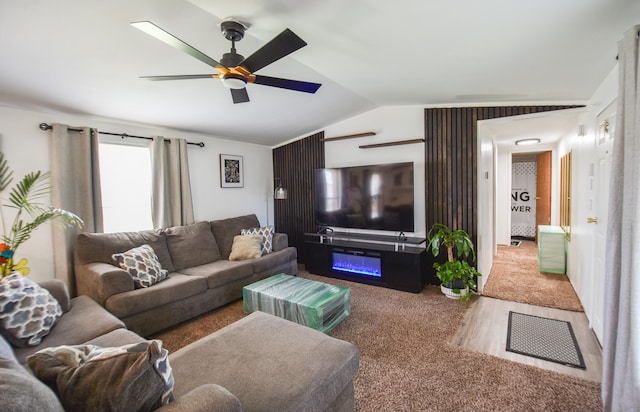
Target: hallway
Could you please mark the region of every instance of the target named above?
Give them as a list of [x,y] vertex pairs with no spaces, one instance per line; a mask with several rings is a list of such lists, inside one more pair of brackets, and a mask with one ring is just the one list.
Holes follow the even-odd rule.
[[567,275],[559,274],[543,273],[539,271],[537,248],[536,243],[530,240],[522,240],[519,247],[499,245],[491,270],[482,292],[483,296],[560,309],[578,311],[583,311],[582,305]]

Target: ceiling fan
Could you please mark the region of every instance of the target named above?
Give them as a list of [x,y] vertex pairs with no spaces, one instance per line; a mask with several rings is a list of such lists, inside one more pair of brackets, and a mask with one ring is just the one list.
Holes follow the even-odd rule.
[[231,42],[231,49],[229,53],[224,53],[219,62],[208,56],[149,21],[132,22],[131,25],[156,38],[192,56],[216,69],[219,73],[209,74],[154,76],[142,76],[142,78],[156,81],[161,80],[177,80],[211,78],[218,78],[230,91],[234,104],[249,102],[249,97],[245,87],[247,83],[251,83],[309,93],[315,93],[322,84],[265,76],[253,74],[264,67],[307,45],[307,43],[290,30],[286,29],[250,56],[246,58],[236,52],[235,43],[243,38],[247,26],[233,19],[225,19],[220,24],[221,30],[224,37]]

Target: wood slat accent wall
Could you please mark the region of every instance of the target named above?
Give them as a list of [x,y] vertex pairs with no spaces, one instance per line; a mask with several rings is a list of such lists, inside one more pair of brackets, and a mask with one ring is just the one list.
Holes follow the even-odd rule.
[[581,106],[499,106],[493,107],[425,108],[425,210],[427,231],[435,223],[443,223],[454,229],[463,229],[469,232],[474,240],[477,236],[477,162],[477,121],[503,117],[575,108]]
[[288,198],[283,200],[274,200],[274,212],[275,228],[277,232],[286,233],[289,239],[289,245],[298,248],[298,263],[304,263],[304,233],[315,231],[314,205],[313,201],[314,195],[314,170],[325,166],[324,143],[320,140],[324,138],[324,131],[302,139],[280,147],[273,150],[273,178],[280,178],[283,186],[288,191]]

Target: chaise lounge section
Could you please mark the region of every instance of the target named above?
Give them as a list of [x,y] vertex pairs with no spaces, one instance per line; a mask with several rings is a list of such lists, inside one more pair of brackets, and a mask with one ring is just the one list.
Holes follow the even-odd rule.
[[[157,410],[164,411],[216,411],[220,412],[261,411],[352,411],[354,407],[353,379],[359,367],[359,350],[352,344],[326,335],[310,328],[261,312],[255,312],[234,323],[184,347],[168,356],[173,378],[173,401]],[[68,400],[58,392],[61,386],[70,386],[74,405],[96,405],[94,397],[109,392],[110,388],[100,384],[91,387],[96,391],[88,394],[76,388],[86,387],[79,369],[68,375],[58,375],[54,390],[35,377],[32,372],[52,372],[48,366],[41,367],[29,357],[46,348],[59,349],[61,345],[95,345],[101,347],[113,347],[150,342],[124,327],[123,323],[85,295],[71,299],[63,282],[58,280],[40,283],[60,304],[64,313],[38,346],[23,348],[14,347],[0,335],[0,391],[3,395],[2,409],[14,411],[62,411]],[[122,372],[120,364],[102,360],[94,373],[116,382],[115,386],[126,392],[128,387],[116,384]],[[145,396],[127,393],[133,403]],[[138,410],[134,404],[128,404],[127,410]]]
[[[296,248],[288,246],[287,234],[273,233],[271,252],[256,258],[241,260],[229,260],[233,248],[234,238],[244,230],[261,228],[257,218],[254,214],[164,229],[121,233],[83,233],[78,236],[74,258],[76,283],[78,294],[88,296],[124,322],[129,329],[143,336],[147,336],[241,298],[243,286],[278,273],[284,273],[295,276],[298,272]],[[146,244],[152,247],[163,269],[169,272],[168,278],[150,287],[136,288],[128,272],[115,265],[111,256]]]

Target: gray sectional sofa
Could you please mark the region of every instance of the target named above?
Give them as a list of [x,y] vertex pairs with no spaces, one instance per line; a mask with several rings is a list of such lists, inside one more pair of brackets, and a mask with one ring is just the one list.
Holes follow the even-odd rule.
[[[359,351],[350,343],[327,336],[317,331],[262,312],[255,312],[242,319],[169,355],[168,359],[173,372],[173,402],[159,408],[160,411],[217,411],[221,412],[258,411],[349,411],[354,409],[353,379],[359,367]],[[71,299],[63,282],[58,280],[41,283],[59,302],[64,312],[50,332],[37,347],[14,348],[0,335],[0,392],[2,396],[2,409],[14,412],[29,411],[63,411],[63,405],[54,391],[34,376],[25,364],[27,357],[42,349],[62,345],[93,345],[109,347],[145,342],[142,337],[125,328],[123,323],[85,295]],[[97,372],[102,376],[119,379],[118,365],[101,360]],[[81,384],[81,374],[74,372],[67,384],[73,388]],[[103,394],[110,389],[96,382],[98,392]],[[74,396],[87,396],[83,391],[77,391]],[[133,404],[127,410],[137,410]],[[62,381],[55,381],[58,388]]]
[[[259,221],[255,215],[246,215],[227,219],[198,222],[190,225],[173,227],[165,229],[123,233],[83,233],[78,236],[74,259],[77,293],[90,297],[124,322],[129,329],[144,337],[241,298],[243,286],[278,273],[297,275],[297,250],[293,247],[289,247],[287,235],[280,233],[273,234],[273,252],[254,259],[229,261],[234,236],[241,234],[241,230],[259,227]],[[115,265],[111,256],[148,243],[153,248],[163,268],[169,271],[169,278],[148,288],[136,289],[130,274]]]

